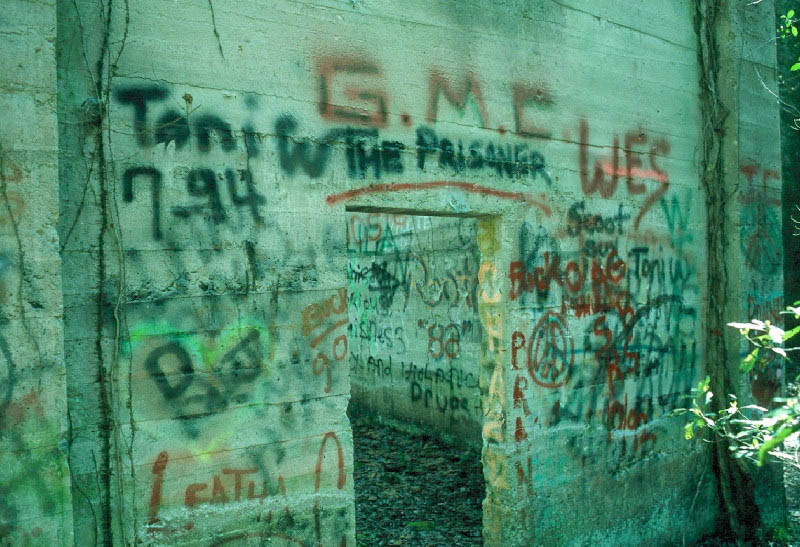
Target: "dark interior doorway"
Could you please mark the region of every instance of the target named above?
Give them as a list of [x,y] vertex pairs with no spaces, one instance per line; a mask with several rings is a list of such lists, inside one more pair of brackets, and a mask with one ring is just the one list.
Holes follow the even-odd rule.
[[347,220],[348,284],[348,356],[351,384],[350,416],[354,437],[354,471],[356,502],[356,536],[358,545],[481,545],[481,506],[485,491],[480,455],[483,412],[479,381],[479,361],[482,335],[476,297],[480,261],[475,218],[350,211]]

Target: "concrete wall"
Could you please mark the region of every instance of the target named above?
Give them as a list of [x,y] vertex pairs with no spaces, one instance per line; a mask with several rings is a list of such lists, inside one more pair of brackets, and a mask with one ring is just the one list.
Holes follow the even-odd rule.
[[56,8],[54,2],[11,1],[4,3],[0,20],[0,234],[0,543],[15,545],[72,543],[71,492],[66,452],[67,444],[66,398],[62,324],[61,264],[56,226],[58,219],[58,141],[56,107]]
[[[65,100],[65,141],[62,212],[68,362],[74,430],[73,471],[84,495],[75,498],[76,542],[241,542],[250,537],[335,545],[353,536],[352,444],[345,412],[349,391],[346,363],[319,377],[313,373],[312,341],[346,312],[331,300],[346,298],[346,257],[327,248],[329,226],[307,211],[306,197],[290,185],[279,191],[275,141],[262,134],[275,123],[274,107],[255,85],[252,92],[240,92],[241,80],[222,93],[213,82],[227,72],[216,41],[208,56],[186,38],[212,29],[208,4],[131,3],[129,13],[116,3],[104,14],[94,2],[61,5],[60,23],[64,38],[61,68],[62,95]],[[212,64],[192,75],[186,57],[169,60],[160,53],[177,47]],[[95,102],[107,115],[94,125],[80,117]],[[249,60],[224,78],[257,77]],[[180,37],[170,30],[178,13],[188,18]],[[152,80],[146,59],[167,61]],[[112,36],[99,65],[95,60],[104,49],[102,28]],[[101,377],[104,381],[87,386],[86,377]],[[75,33],[75,28],[100,30]]]
[[[775,94],[778,90],[775,49],[772,44],[776,26],[772,16],[774,5],[765,5],[754,11],[728,8],[725,18],[730,30],[721,34],[735,37],[730,45],[741,54],[733,57],[720,79],[726,90],[725,102],[731,106],[725,157],[726,187],[733,198],[730,209],[730,254],[728,265],[731,277],[731,297],[730,316],[756,318],[783,325],[784,259],[789,269],[796,266],[790,256],[784,257],[784,242],[792,238],[793,230],[785,230],[782,221],[782,189],[784,182],[781,164],[781,150],[777,143],[781,141],[780,109]],[[755,368],[738,379],[740,400],[770,407],[773,397],[781,396],[785,383],[785,362],[774,354],[763,356]],[[784,526],[785,508],[780,486],[782,475],[780,469],[772,468],[757,476],[755,495],[761,518],[768,526]],[[731,362],[736,363],[752,349],[735,331],[736,343],[731,343]],[[784,206],[793,209],[790,203]]]
[[[777,91],[777,73],[774,67],[776,51],[765,39],[775,34],[767,9],[751,13],[741,12],[731,21],[738,34],[737,47],[743,52],[734,69],[738,74],[735,119],[738,125],[738,147],[731,152],[728,164],[732,173],[738,168],[737,176],[732,181],[736,192],[732,210],[733,222],[737,229],[732,236],[732,270],[738,278],[734,286],[738,293],[735,298],[739,305],[736,314],[749,319],[756,318],[782,325],[783,293],[784,238],[791,239],[792,230],[784,231],[782,224],[782,182],[781,149],[776,146],[764,147],[764,143],[775,143],[781,139],[779,113],[775,96],[762,91],[766,88]],[[777,357],[761,371],[755,369],[744,382],[751,386],[754,399],[759,404],[767,406],[780,391],[783,382],[781,360]],[[746,341],[740,341],[743,351],[747,346]]]
[[[243,544],[266,540],[291,544],[353,545],[352,433],[345,413],[351,392],[362,408],[482,441],[485,479],[484,536],[489,545],[578,542],[653,543],[692,541],[714,526],[716,486],[703,443],[683,441],[682,421],[668,415],[705,373],[709,308],[707,235],[721,229],[729,236],[730,320],[772,311],[782,285],[774,222],[780,196],[778,110],[760,83],[774,77],[771,2],[728,8],[720,39],[725,97],[732,114],[726,121],[724,181],[734,203],[723,226],[710,226],[701,179],[706,118],[698,98],[698,46],[693,7],[684,3],[532,2],[453,3],[352,1],[186,2],[84,0],[24,11],[41,14],[29,24],[8,23],[11,48],[40,44],[44,64],[3,86],[8,107],[42,123],[44,139],[22,121],[1,135],[6,208],[8,240],[8,321],[0,334],[20,345],[0,353],[40,367],[10,392],[6,405],[46,391],[47,399],[26,419],[42,421],[29,441],[23,425],[8,427],[11,448],[2,453],[46,454],[52,478],[36,480],[34,490],[54,489],[48,503],[15,491],[6,520],[17,523],[20,507],[38,507],[48,525],[37,532],[74,543]],[[757,399],[775,391],[778,367],[759,377],[741,379]],[[68,418],[70,490],[57,442]],[[34,175],[52,190],[36,193],[11,186]],[[472,378],[463,387],[437,381],[437,370]],[[730,362],[744,349],[732,333]],[[6,365],[20,379],[23,367]]]

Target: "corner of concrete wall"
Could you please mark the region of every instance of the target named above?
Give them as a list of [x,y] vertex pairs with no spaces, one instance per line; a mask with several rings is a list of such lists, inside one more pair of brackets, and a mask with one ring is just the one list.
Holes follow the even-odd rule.
[[[64,263],[65,341],[72,434],[70,451],[76,494],[73,499],[77,543],[117,542],[174,543],[279,539],[314,544],[353,543],[352,439],[345,411],[349,394],[347,368],[336,363],[321,367],[346,308],[344,245],[327,236],[328,227],[303,210],[302,194],[278,191],[258,165],[275,157],[264,141],[269,126],[257,123],[267,114],[259,87],[243,92],[241,78],[250,73],[258,54],[224,50],[218,39],[216,2],[183,3],[59,2],[61,151],[62,162],[60,222]],[[182,33],[174,33],[176,17],[185,23]],[[146,70],[147,58],[166,63]]]
[[[719,172],[706,187],[707,206],[711,220],[708,225],[709,261],[715,274],[709,278],[707,321],[712,347],[707,366],[712,378],[712,389],[718,393],[736,393],[740,401],[770,407],[773,398],[782,394],[786,366],[777,355],[764,359],[749,373],[740,373],[740,363],[753,347],[726,322],[757,319],[783,324],[783,267],[782,188],[784,181],[781,164],[780,106],[777,95],[775,2],[766,1],[747,5],[732,3],[716,6],[716,22],[704,38],[703,46],[716,48],[716,98],[704,103],[706,145],[718,147]],[[770,466],[753,472],[753,491],[765,532],[784,524],[786,513],[780,466]],[[713,93],[710,87],[701,87],[701,96]],[[714,364],[720,360],[727,364],[727,372]],[[727,383],[718,380],[726,375]]]
[[9,1],[4,3],[0,20],[0,111],[4,114],[0,129],[0,543],[12,545],[72,545],[71,489],[67,458],[67,437],[65,367],[63,354],[61,268],[57,230],[59,196],[56,76],[56,8],[54,2]]
[[[737,140],[738,185],[733,201],[736,218],[734,224],[738,242],[734,256],[740,266],[732,269],[737,280],[739,311],[738,316],[747,319],[759,318],[780,325],[785,317],[780,314],[784,307],[784,240],[792,236],[783,230],[783,186],[791,183],[782,169],[781,127],[780,118],[781,106],[777,97],[779,68],[777,64],[775,1],[769,1],[740,7],[737,15],[731,18],[740,37],[737,45],[740,63]],[[766,532],[785,525],[787,516],[783,485],[782,466],[775,464],[760,470],[755,476],[755,497]],[[772,399],[784,394],[786,378],[786,363],[775,354],[739,380],[753,403],[768,407],[774,405]],[[740,359],[750,349],[742,339],[738,346]]]

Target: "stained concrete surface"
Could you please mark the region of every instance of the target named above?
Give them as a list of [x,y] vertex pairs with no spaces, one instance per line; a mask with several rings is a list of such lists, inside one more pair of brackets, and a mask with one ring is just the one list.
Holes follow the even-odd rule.
[[[780,178],[778,106],[763,86],[775,87],[773,3],[724,4],[712,36],[697,33],[694,4],[503,0],[492,2],[341,0],[187,1],[10,0],[0,16],[0,111],[5,112],[0,140],[0,380],[0,537],[21,544],[208,544],[282,541],[296,544],[353,545],[355,528],[352,439],[345,411],[352,393],[349,362],[379,363],[388,353],[406,385],[395,406],[445,409],[444,386],[450,389],[449,360],[472,343],[480,365],[478,387],[445,401],[458,423],[480,425],[485,486],[484,539],[488,545],[671,543],[685,531],[713,528],[716,497],[704,444],[684,442],[682,423],[669,414],[714,361],[707,311],[722,296],[708,266],[725,264],[731,276],[727,320],[774,314],[782,293],[779,245]],[[424,251],[396,281],[422,303],[392,329],[404,328],[417,355],[387,351],[386,330],[349,333],[347,215],[366,211],[366,242],[376,243],[389,233],[368,213],[430,215],[477,219],[474,239],[481,260],[435,268]],[[719,50],[720,96],[728,113],[723,131],[710,131],[714,108],[699,101],[698,52]],[[717,173],[697,145],[707,141],[723,152],[725,180],[711,186],[701,173]],[[709,187],[730,194],[728,215],[718,223],[703,203]],[[725,260],[708,261],[707,236],[719,230],[729,238]]]

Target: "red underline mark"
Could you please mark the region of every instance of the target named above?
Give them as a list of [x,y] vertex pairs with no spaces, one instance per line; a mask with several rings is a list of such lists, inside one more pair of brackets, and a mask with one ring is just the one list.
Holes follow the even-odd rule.
[[[358,196],[367,194],[412,191],[440,188],[458,188],[468,192],[521,202],[526,202],[539,208],[548,216],[552,215],[551,209],[534,195],[529,193],[504,191],[486,187],[473,183],[454,181],[431,181],[433,182],[415,183],[381,184],[351,190],[327,196],[326,203],[330,205],[351,199]],[[540,197],[544,199],[544,193]]]
[[653,170],[645,170],[637,168],[633,168],[629,169],[625,168],[618,168],[615,173],[612,165],[606,162],[602,162],[602,168],[604,173],[609,176],[614,176],[629,177],[639,179],[645,179],[654,180],[660,182],[668,182],[669,178],[667,174]]

